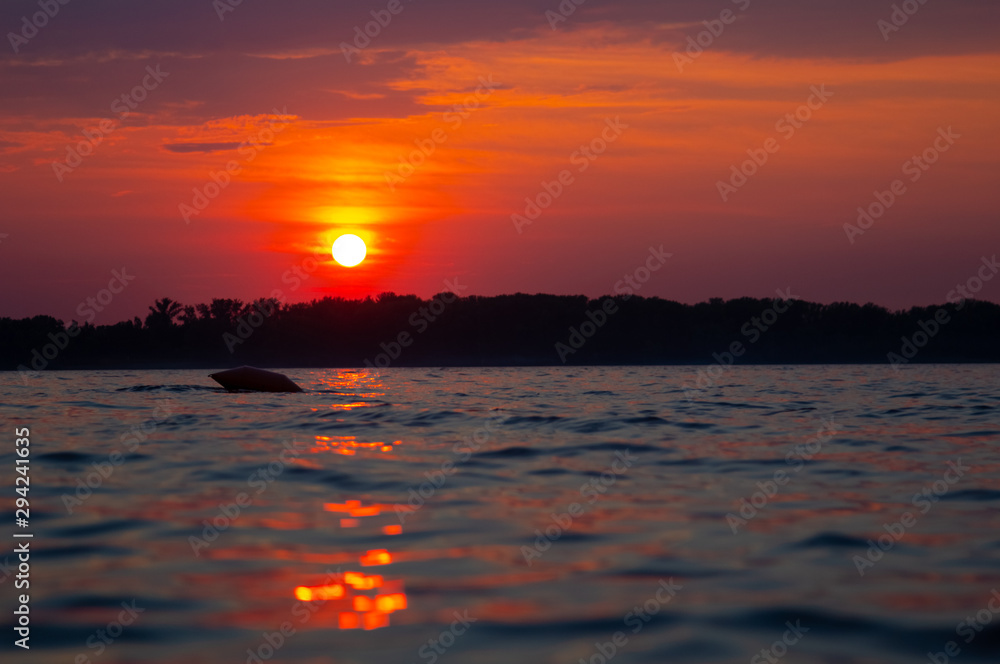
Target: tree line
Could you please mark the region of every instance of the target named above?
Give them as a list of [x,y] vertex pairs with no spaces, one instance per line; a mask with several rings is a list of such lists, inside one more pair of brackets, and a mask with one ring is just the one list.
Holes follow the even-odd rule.
[[89,368],[213,368],[246,364],[276,367],[338,367],[728,363],[820,363],[1000,362],[1000,304],[974,300],[894,311],[873,304],[831,303],[752,298],[720,299],[689,305],[654,297],[613,296],[597,299],[539,294],[461,297],[446,292],[429,299],[383,292],[380,296],[354,300],[330,297],[291,305],[267,298],[249,302],[218,298],[206,304],[185,305],[167,298],[156,300],[145,317],[105,325],[79,324],[45,316],[20,319],[0,318],[0,369],[28,371]]

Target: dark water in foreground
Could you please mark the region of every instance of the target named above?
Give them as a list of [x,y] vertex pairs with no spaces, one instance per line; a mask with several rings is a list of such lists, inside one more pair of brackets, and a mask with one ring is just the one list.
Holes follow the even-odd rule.
[[[698,663],[707,662],[869,663],[924,662],[954,641],[948,662],[1000,662],[1000,368],[992,366],[914,366],[898,375],[887,367],[735,367],[690,402],[681,387],[694,381],[693,367],[346,371],[294,370],[286,372],[309,391],[303,394],[226,394],[202,372],[49,372],[25,386],[10,372],[0,387],[5,506],[13,507],[15,427],[30,426],[30,527],[18,530],[9,511],[0,563],[16,564],[10,531],[31,532],[31,653],[13,648],[14,572],[2,571],[4,662],[433,662]],[[869,546],[881,536],[884,552]]]

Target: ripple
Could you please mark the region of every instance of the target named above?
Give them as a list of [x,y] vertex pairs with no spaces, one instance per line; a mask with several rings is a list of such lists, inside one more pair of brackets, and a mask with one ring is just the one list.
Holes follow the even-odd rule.
[[518,458],[539,456],[543,451],[521,446],[515,446],[498,450],[478,453],[473,456],[482,459],[497,458]]
[[77,526],[54,528],[51,532],[54,536],[62,538],[87,537],[95,535],[107,534],[134,529],[141,528],[151,524],[152,523],[144,520],[109,520],[111,521],[101,522]]
[[113,391],[120,392],[157,392],[161,391],[166,392],[182,393],[189,392],[206,392],[223,393],[226,391],[221,386],[199,385],[138,385],[127,387],[119,388]]
[[116,556],[127,555],[134,552],[130,549],[107,545],[72,545],[74,546],[54,547],[47,547],[33,552],[33,556],[40,559],[59,558],[88,557],[93,556]]
[[103,460],[107,461],[107,455],[96,455],[73,451],[60,451],[38,454],[35,458],[58,463],[89,463]]
[[790,544],[789,543],[788,548],[795,549],[819,549],[842,548],[865,548],[869,546],[865,540],[838,532],[823,532]]
[[963,489],[965,490],[952,491],[941,496],[940,500],[945,501],[962,501],[985,502],[989,501],[1000,500],[1000,490],[986,489]]

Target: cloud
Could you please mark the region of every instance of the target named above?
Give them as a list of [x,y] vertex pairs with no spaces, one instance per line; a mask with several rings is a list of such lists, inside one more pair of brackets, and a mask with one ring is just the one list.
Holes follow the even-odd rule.
[[[798,0],[623,0],[616,2],[588,0],[552,30],[545,11],[559,11],[560,0],[511,0],[501,3],[469,3],[462,0],[422,0],[410,3],[372,38],[370,46],[348,64],[341,50],[384,4],[348,5],[320,0],[283,0],[282,4],[244,1],[220,21],[209,0],[149,0],[123,10],[119,0],[89,0],[86,4],[68,3],[16,53],[0,60],[0,78],[6,81],[4,108],[7,118],[29,118],[41,125],[64,119],[97,120],[116,117],[111,105],[144,80],[146,66],[160,66],[171,75],[124,122],[133,127],[153,120],[159,125],[196,126],[216,118],[267,112],[277,104],[309,120],[347,122],[360,118],[402,117],[426,112],[421,97],[441,90],[420,90],[406,81],[426,79],[427,54],[450,54],[469,45],[499,46],[514,45],[540,52],[568,37],[585,38],[587,50],[639,43],[657,45],[668,53],[684,50],[687,40],[705,30],[704,21],[717,21],[723,10],[735,11],[738,18],[711,42],[711,55],[737,54],[767,70],[771,59],[899,61],[923,57],[999,51],[1000,3],[987,0],[928,1],[886,42],[876,23],[890,17],[893,6],[868,0],[839,0],[836,4]],[[15,29],[38,8],[34,0],[0,2],[0,25]],[[701,66],[692,67],[685,84],[707,83]],[[645,68],[638,73],[654,80],[662,72]],[[10,128],[21,130],[33,125],[27,120]],[[171,152],[197,151],[183,146]]]
[[[728,26],[714,47],[755,56],[900,59],[918,56],[996,52],[1000,45],[995,36],[1000,23],[1000,6],[992,0],[951,0],[924,3],[887,44],[876,24],[893,12],[892,2],[873,3],[869,0],[840,0],[836,3],[795,0],[619,0],[613,3],[594,0],[582,5],[552,30],[545,11],[559,11],[559,0],[508,0],[502,3],[470,3],[465,0],[422,0],[403,4],[403,9],[372,38],[370,50],[404,50],[478,41],[504,41],[523,37],[525,33],[551,34],[604,24],[632,27],[649,33],[666,32],[671,40],[683,35],[687,24],[698,30],[703,22],[718,19],[723,10],[734,10],[742,19]],[[381,1],[368,4],[329,3],[325,0],[285,0],[281,3],[241,3],[221,19],[207,0],[151,0],[122,10],[121,0],[91,0],[84,4],[67,3],[13,58],[20,60],[49,59],[74,55],[93,59],[94,52],[122,53],[179,52],[191,55],[257,54],[263,58],[314,58],[325,53],[339,55],[341,43],[353,41],[356,29],[373,20],[371,12],[385,8]],[[38,10],[35,2],[25,0],[0,4],[0,25],[13,29],[21,25],[22,17]]]
[[347,97],[351,99],[360,100],[368,100],[383,99],[387,95],[380,93],[362,93],[345,90],[327,90],[329,92]]
[[240,142],[197,143],[192,141],[187,143],[169,143],[162,146],[168,151],[176,153],[207,153],[234,150],[238,148],[241,144]]

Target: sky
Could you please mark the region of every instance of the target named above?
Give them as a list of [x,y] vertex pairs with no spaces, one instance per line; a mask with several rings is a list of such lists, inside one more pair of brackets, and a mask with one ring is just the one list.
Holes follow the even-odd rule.
[[[502,3],[438,1],[204,0],[5,0],[0,6],[0,193],[0,316],[52,315],[69,322],[88,298],[101,298],[97,324],[143,315],[156,297],[192,304],[223,296],[246,300],[278,294],[289,303],[327,296],[363,297],[389,291],[426,297],[452,288],[462,294],[538,293],[608,295],[629,276],[640,294],[691,303],[714,297],[773,297],[779,291],[804,300],[870,302],[893,308],[940,304],[957,284],[966,284],[1000,245],[997,196],[1000,93],[1000,6],[994,0],[810,1],[798,0],[507,0]],[[333,240],[348,232],[364,238],[369,256],[355,268],[340,267],[329,254]],[[975,297],[1000,303],[999,279],[983,285]],[[645,271],[651,251],[669,255],[661,270]]]

